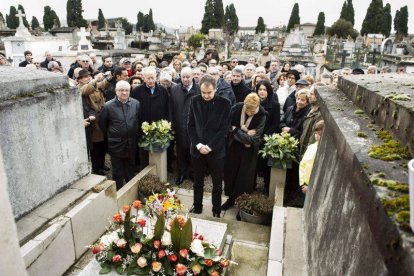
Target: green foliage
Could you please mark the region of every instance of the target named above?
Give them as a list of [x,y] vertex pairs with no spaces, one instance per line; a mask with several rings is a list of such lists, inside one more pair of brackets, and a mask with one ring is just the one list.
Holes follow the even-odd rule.
[[193,232],[192,231],[192,225],[191,218],[188,219],[181,230],[179,222],[177,218],[175,218],[171,226],[171,240],[173,249],[177,252],[182,249],[186,249],[190,248],[191,245]]
[[318,16],[318,18],[317,22],[313,36],[317,36],[324,35],[325,33],[325,16],[324,12],[320,12]]
[[289,31],[295,27],[295,25],[300,25],[299,7],[298,3],[295,3],[291,13],[289,21],[287,27],[287,32],[291,32]]
[[16,18],[17,12],[17,11],[15,7],[14,6],[10,6],[10,10],[8,15],[6,15],[6,23],[8,28],[13,29],[17,29],[17,28],[19,24],[19,20],[17,16]]
[[409,189],[409,187],[407,183],[402,183],[392,180],[387,179],[383,179],[383,174],[377,173],[379,174],[374,174],[370,179],[371,183],[378,186],[387,187],[389,190],[396,191],[404,193],[408,193]]
[[361,28],[361,36],[370,33],[381,33],[385,35],[390,33],[388,31],[390,24],[390,6],[383,6],[383,0],[372,0],[367,10],[367,12]]
[[118,18],[119,21],[121,21],[123,29],[124,29],[126,34],[131,34],[133,29],[133,26],[126,18],[122,17],[123,18]]
[[408,36],[408,11],[407,6],[405,6],[400,8],[400,10],[397,10],[396,13],[394,20],[394,29],[396,32],[396,37],[397,41],[401,41],[404,37]]
[[236,204],[240,210],[242,210],[252,215],[267,215],[272,214],[274,202],[275,201],[262,194],[247,194],[245,193],[241,195],[236,199]]
[[213,0],[207,0],[205,4],[205,11],[201,24],[202,25],[201,30],[200,30],[202,34],[208,34],[209,29],[213,28],[217,25],[216,20],[216,19],[214,16],[214,5]]
[[105,28],[106,22],[105,18],[101,9],[99,9],[98,14],[98,29],[100,29]]
[[166,148],[169,144],[170,140],[173,140],[174,138],[171,133],[171,123],[165,120],[161,120],[159,121],[155,121],[150,124],[147,122],[143,122],[142,126],[142,130],[144,134],[142,135],[141,140],[139,144],[140,147],[149,147],[151,152],[154,146],[158,146],[162,148]]
[[410,94],[399,94],[396,92],[391,92],[391,93],[385,96],[384,98],[386,99],[390,99],[392,101],[410,101],[411,99],[411,98]]
[[340,17],[340,19],[343,19],[349,22],[354,26],[354,10],[352,2],[352,0],[345,0],[342,7]]
[[284,132],[280,134],[264,135],[264,145],[263,149],[259,151],[263,158],[270,158],[278,161],[282,164],[283,168],[287,168],[287,163],[293,161],[297,162],[296,156],[298,148],[298,140],[293,137],[291,137],[289,133]]
[[201,47],[202,43],[201,43],[205,38],[206,37],[202,34],[195,34],[191,35],[187,42],[188,46],[192,47],[194,49]]
[[82,5],[82,0],[67,0],[66,10],[67,14],[67,23],[69,27],[87,27],[87,23],[82,14],[83,10]]
[[222,0],[215,0],[214,3],[214,16],[216,23],[215,29],[216,28],[221,28],[223,27],[225,22],[224,15],[224,9]]
[[386,37],[389,37],[391,32],[392,22],[391,7],[389,3],[387,3],[384,8],[383,10],[382,19],[383,20],[381,33]]
[[266,29],[266,24],[265,26],[264,21],[262,17],[259,17],[258,20],[257,25],[255,31],[256,34],[260,34],[264,33]]
[[156,29],[156,27],[153,20],[153,13],[151,8],[148,15],[148,24],[147,22],[149,30],[155,31]]
[[341,20],[342,19],[347,20],[347,4],[346,0],[345,0],[342,7],[340,15]]
[[327,30],[327,34],[331,36],[335,35],[340,38],[348,38],[348,36],[350,36],[354,39],[357,37],[358,33],[357,31],[353,29],[352,23],[348,21],[343,19],[339,19],[329,28]]
[[143,28],[144,24],[144,14],[142,12],[138,12],[137,17],[137,22],[136,27],[137,31],[139,31]]
[[34,16],[32,17],[31,26],[32,30],[34,30],[41,27],[40,26],[38,19]]
[[45,31],[51,30],[54,26],[55,25],[59,27],[60,27],[60,22],[59,18],[54,10],[52,10],[50,6],[45,6],[44,9],[43,22]]
[[154,239],[157,240],[161,240],[162,237],[164,233],[165,227],[165,221],[164,214],[162,211],[158,218],[155,225],[154,232]]
[[380,130],[382,131],[377,132],[377,137],[381,139],[384,143],[379,146],[374,145],[369,149],[368,154],[371,158],[378,159],[385,161],[391,161],[396,160],[409,159],[410,155],[407,147],[402,146],[400,142],[393,140],[391,135],[385,130]]
[[238,17],[236,13],[236,10],[233,4],[229,4],[231,5],[226,6],[225,13],[225,30],[229,35],[233,35],[236,33],[237,33],[239,26],[239,21]]
[[383,203],[384,207],[388,214],[389,215],[391,216],[401,211],[407,210],[408,212],[409,208],[409,195],[404,195],[393,199],[383,200]]

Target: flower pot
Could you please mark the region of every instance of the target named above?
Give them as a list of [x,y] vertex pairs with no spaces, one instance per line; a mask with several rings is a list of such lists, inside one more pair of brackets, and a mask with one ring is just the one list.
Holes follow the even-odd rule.
[[151,152],[161,152],[166,151],[170,144],[169,142],[164,146],[159,145],[161,144],[157,144],[149,145],[142,148],[145,150]]
[[[282,169],[284,169],[282,163],[277,159],[269,158],[267,162],[267,165],[270,167]],[[293,161],[289,160],[287,161],[286,162],[286,169],[291,169],[292,167],[292,162]]]
[[255,216],[257,215],[252,215],[248,213],[241,209],[239,212],[240,212],[240,216],[242,221],[252,223],[264,225],[270,225],[271,223],[272,218],[272,214],[266,215],[261,215]]

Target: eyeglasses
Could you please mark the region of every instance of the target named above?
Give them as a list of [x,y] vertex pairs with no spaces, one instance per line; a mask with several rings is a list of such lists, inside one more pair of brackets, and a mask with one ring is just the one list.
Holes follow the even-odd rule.
[[238,61],[231,61],[231,63],[238,63]]
[[90,62],[87,60],[82,60],[82,62]]
[[295,80],[297,78],[293,77],[289,77],[286,79],[290,79]]

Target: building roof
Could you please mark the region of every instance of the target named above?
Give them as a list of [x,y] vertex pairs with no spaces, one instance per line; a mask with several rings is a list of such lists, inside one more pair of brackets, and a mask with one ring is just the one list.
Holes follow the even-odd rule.
[[300,24],[300,26],[316,26],[316,24],[312,23],[302,23],[304,24]]
[[76,27],[58,27],[60,28],[55,28],[49,31],[51,33],[71,33],[75,30],[79,28]]

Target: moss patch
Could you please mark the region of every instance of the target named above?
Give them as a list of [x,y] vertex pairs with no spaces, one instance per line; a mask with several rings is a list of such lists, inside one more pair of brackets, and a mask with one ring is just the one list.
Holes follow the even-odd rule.
[[396,216],[396,220],[401,223],[410,223],[410,211],[403,210],[403,211],[398,212]]
[[410,101],[411,99],[410,95],[408,94],[399,94],[396,92],[391,92],[391,93],[385,96],[385,98],[394,101]]
[[384,142],[381,146],[374,145],[369,149],[368,154],[371,158],[378,159],[385,161],[391,161],[396,160],[409,159],[410,155],[407,147],[404,147],[399,141],[393,140],[391,134],[385,130],[377,131],[377,137]]
[[353,112],[357,115],[361,115],[364,114],[364,111],[361,109],[357,109]]
[[367,138],[367,135],[365,133],[361,132],[357,132],[357,137],[363,138]]
[[405,195],[392,199],[387,199],[383,200],[383,204],[386,211],[389,216],[392,216],[402,211],[409,211],[409,195]]
[[387,187],[389,190],[396,191],[404,193],[408,193],[409,189],[409,187],[407,183],[400,183],[396,181],[392,180],[386,179],[381,178],[380,174],[376,174],[370,178],[370,180],[373,184],[378,186]]

